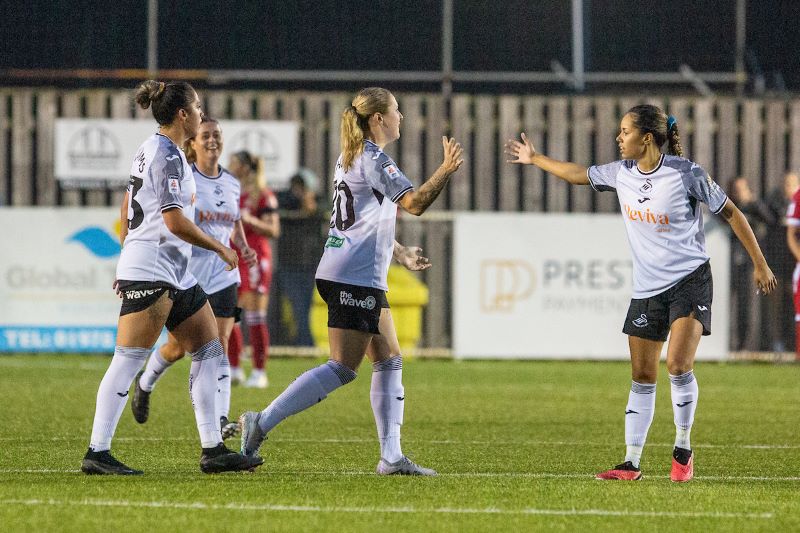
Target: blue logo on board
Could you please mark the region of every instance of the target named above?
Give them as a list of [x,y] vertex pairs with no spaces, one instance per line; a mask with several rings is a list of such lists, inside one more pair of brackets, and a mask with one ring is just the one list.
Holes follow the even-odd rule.
[[69,242],[77,242],[81,244],[90,252],[97,257],[106,259],[118,256],[121,250],[119,242],[107,230],[95,226],[83,228],[67,238]]

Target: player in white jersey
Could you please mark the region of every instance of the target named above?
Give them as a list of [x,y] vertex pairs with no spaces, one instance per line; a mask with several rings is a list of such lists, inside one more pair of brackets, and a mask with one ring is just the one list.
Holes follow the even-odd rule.
[[222,442],[215,404],[218,365],[223,353],[213,315],[205,294],[188,270],[192,245],[212,250],[233,270],[239,262],[234,251],[201,231],[194,223],[195,184],[191,169],[179,147],[185,139],[196,135],[201,119],[200,101],[192,86],[184,82],[165,83],[149,80],[141,85],[136,93],[136,101],[144,110],[152,105],[153,116],[159,124],[159,131],[144,142],[134,158],[124,211],[128,224],[121,231],[122,250],[117,268],[115,285],[122,301],[114,355],[99,387],[91,440],[81,468],[87,474],[137,475],[143,472],[124,465],[110,454],[111,441],[128,396],[129,388],[164,326],[191,352],[190,393],[202,446],[200,469],[207,473],[252,469],[259,465],[259,461],[228,450]]
[[[617,193],[633,257],[633,296],[623,330],[628,335],[632,368],[632,383],[625,419],[626,456],[624,463],[597,475],[598,479],[636,480],[641,478],[640,459],[655,408],[655,390],[660,354],[668,335],[667,367],[670,375],[676,437],[672,460],[671,481],[688,481],[693,477],[694,465],[690,437],[698,396],[698,388],[693,371],[695,355],[701,336],[710,334],[712,285],[709,257],[706,252],[700,201],[727,221],[753,261],[755,284],[761,292],[768,293],[775,287],[776,281],[744,216],[700,166],[683,158],[676,120],[653,105],[640,105],[629,110],[622,119],[617,139],[623,160],[588,168],[574,163],[557,161],[537,153],[523,132],[521,141],[509,140],[505,152],[513,157],[509,162],[532,164],[572,184],[591,185],[596,191],[613,191]],[[668,141],[670,155],[662,154],[661,147]]]
[[[239,180],[219,164],[223,146],[223,137],[219,122],[203,115],[197,135],[187,140],[184,149],[187,159],[191,163],[197,191],[194,209],[194,221],[201,230],[227,247],[233,241],[239,249],[245,262],[254,266],[257,254],[247,243],[239,211],[240,188]],[[238,430],[238,423],[228,421],[231,389],[231,372],[227,356],[228,342],[237,313],[237,290],[240,283],[239,269],[229,269],[227,264],[212,251],[194,246],[188,268],[207,296],[216,320],[223,352],[217,373],[217,388],[216,407],[223,439],[234,436]],[[137,375],[131,406],[135,420],[140,423],[146,422],[149,415],[150,394],[158,381],[172,364],[183,357],[186,351],[170,332],[168,342],[151,353],[146,367]]]
[[403,419],[405,393],[402,383],[402,356],[385,293],[389,263],[393,258],[410,270],[421,270],[430,267],[428,259],[421,256],[421,249],[402,246],[394,240],[397,205],[415,215],[421,215],[433,202],[462,162],[462,147],[452,139],[443,138],[444,161],[430,178],[417,190],[382,148],[399,138],[402,118],[395,97],[386,89],[374,87],[360,90],[342,115],[341,130],[342,153],[337,162],[333,185],[333,208],[329,233],[317,272],[317,288],[328,306],[328,322],[331,356],[329,362],[303,373],[261,412],[246,412],[239,418],[242,429],[242,454],[255,457],[268,433],[283,420],[316,404],[337,388],[353,380],[365,353],[373,365],[370,397],[380,442],[381,457],[377,467],[377,474],[435,475],[436,471],[416,465],[401,452],[400,429]]

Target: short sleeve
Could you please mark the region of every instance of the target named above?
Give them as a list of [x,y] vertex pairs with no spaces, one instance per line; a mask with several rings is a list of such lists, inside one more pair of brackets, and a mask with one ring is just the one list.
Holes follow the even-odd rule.
[[184,177],[184,168],[182,159],[180,155],[177,151],[163,151],[159,150],[150,168],[151,177],[158,200],[162,212],[168,209],[175,208],[183,208],[181,193],[181,182]]
[[599,192],[610,191],[616,191],[616,182],[618,174],[624,164],[624,161],[617,161],[602,165],[596,165],[592,166],[587,169],[587,175],[589,182],[593,189]]
[[258,215],[259,217],[265,214],[270,214],[276,212],[278,209],[278,203],[277,199],[275,195],[272,191],[266,190],[261,193],[259,205]]
[[796,227],[800,227],[800,190],[794,194],[788,206],[786,214],[786,221],[788,226]]
[[364,177],[366,182],[375,190],[384,196],[389,198],[393,203],[397,203],[404,194],[413,189],[413,185],[410,181],[391,158],[381,151],[371,152],[364,153]]
[[689,195],[698,200],[708,205],[712,213],[717,214],[721,211],[727,200],[727,195],[722,189],[709,175],[704,169],[695,163],[691,163],[688,173],[684,177]]

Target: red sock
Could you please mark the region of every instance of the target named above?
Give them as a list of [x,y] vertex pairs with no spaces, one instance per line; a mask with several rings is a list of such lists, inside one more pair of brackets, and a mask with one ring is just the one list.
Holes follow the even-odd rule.
[[230,336],[228,344],[228,358],[232,367],[239,367],[240,356],[242,348],[242,334],[238,325],[234,325],[233,329]]
[[269,343],[269,335],[266,324],[262,323],[255,325],[251,325],[249,330],[250,338],[250,343],[252,347],[253,361],[253,365],[255,369],[263,370],[267,356]]

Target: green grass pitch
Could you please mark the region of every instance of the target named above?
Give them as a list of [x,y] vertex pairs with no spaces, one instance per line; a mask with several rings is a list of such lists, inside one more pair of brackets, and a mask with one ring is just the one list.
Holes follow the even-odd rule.
[[[657,411],[642,461],[644,479],[638,482],[601,482],[592,475],[623,460],[623,417],[629,386],[629,366],[626,362],[410,361],[405,364],[406,413],[403,447],[416,460],[441,472],[437,478],[379,477],[373,473],[379,454],[369,400],[369,367],[362,367],[361,376],[319,405],[282,423],[262,448],[266,463],[255,472],[207,476],[198,471],[199,443],[187,390],[188,362],[178,363],[155,389],[149,423],[137,425],[126,406],[111,450],[121,461],[146,471],[144,476],[129,478],[83,475],[78,469],[89,440],[97,387],[109,361],[107,356],[0,356],[0,404],[3,413],[0,438],[0,530],[5,531],[459,531],[601,530],[606,531],[799,531],[800,522],[800,365],[698,363],[695,368],[701,392],[692,439],[696,455],[696,479],[688,484],[672,484],[668,478],[674,430],[666,370],[662,366],[657,393]],[[234,388],[231,417],[247,409],[263,409],[296,375],[318,363],[309,359],[276,359],[270,363],[271,386],[265,391]]]

